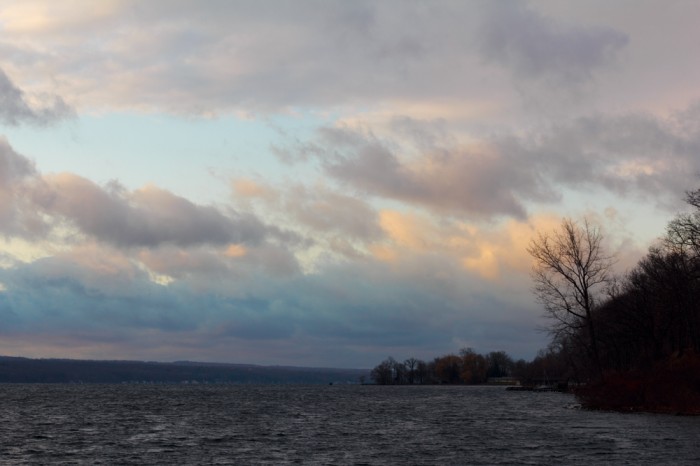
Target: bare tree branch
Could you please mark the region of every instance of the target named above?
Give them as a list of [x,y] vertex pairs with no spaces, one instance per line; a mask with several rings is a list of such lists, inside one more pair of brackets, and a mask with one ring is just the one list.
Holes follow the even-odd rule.
[[547,234],[540,233],[530,244],[527,250],[535,261],[532,273],[535,294],[544,308],[546,315],[555,321],[551,328],[553,334],[568,333],[581,328],[588,328],[591,349],[599,369],[600,364],[592,315],[593,310],[613,279],[611,272],[614,258],[606,254],[602,246],[603,237],[599,229],[593,226],[585,219],[581,225],[570,219],[564,219],[559,229]]

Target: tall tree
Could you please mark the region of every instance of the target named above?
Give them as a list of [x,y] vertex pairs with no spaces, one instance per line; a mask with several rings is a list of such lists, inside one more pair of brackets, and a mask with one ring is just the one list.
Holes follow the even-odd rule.
[[413,357],[405,360],[404,363],[406,370],[407,382],[412,385],[415,381],[416,371],[419,360]]
[[379,364],[373,368],[370,374],[371,379],[378,385],[387,385],[393,383],[393,372],[394,360],[390,357]]
[[666,246],[673,251],[684,254],[689,254],[695,257],[700,257],[700,189],[686,193],[686,202],[691,206],[695,208],[694,212],[680,214],[673,220],[669,224],[667,228],[666,242]]
[[587,346],[590,350],[597,370],[601,372],[600,358],[593,317],[593,311],[605,289],[612,279],[613,257],[605,253],[602,243],[603,237],[599,229],[591,225],[586,219],[580,224],[568,218],[563,220],[559,229],[549,233],[540,233],[536,239],[532,240],[527,250],[534,260],[532,275],[535,285],[534,289],[538,299],[543,305],[547,316],[553,319],[554,323],[549,330],[556,335],[562,334],[579,335],[578,329],[585,328],[588,336]]
[[487,359],[482,355],[477,353],[471,348],[464,348],[460,350],[460,356],[462,360],[462,365],[460,377],[464,383],[471,384],[476,384],[485,382],[487,379],[487,372],[488,366]]
[[486,355],[487,369],[486,377],[501,377],[510,376],[511,374],[514,362],[510,356],[504,351],[494,351]]

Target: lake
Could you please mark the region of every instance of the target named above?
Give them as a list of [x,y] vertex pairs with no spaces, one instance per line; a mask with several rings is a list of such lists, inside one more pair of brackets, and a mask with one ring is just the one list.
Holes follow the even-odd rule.
[[373,386],[117,385],[0,385],[0,464],[379,464],[631,464],[700,464],[700,418],[662,415],[581,411],[572,395],[557,393],[508,392],[502,387],[456,386]]

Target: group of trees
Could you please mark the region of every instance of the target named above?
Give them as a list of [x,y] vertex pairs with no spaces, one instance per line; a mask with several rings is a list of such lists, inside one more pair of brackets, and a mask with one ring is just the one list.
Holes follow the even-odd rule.
[[631,271],[622,276],[612,276],[613,259],[603,251],[601,231],[585,222],[581,224],[565,219],[559,230],[549,234],[541,234],[527,249],[535,260],[533,272],[535,292],[552,322],[553,347],[566,354],[575,377],[584,380],[599,378],[607,371],[624,371],[651,367],[657,362],[688,351],[700,353],[700,190],[688,193],[687,200],[694,212],[680,215],[669,223],[666,234]]
[[390,357],[372,370],[371,377],[377,384],[483,383],[490,377],[513,376],[526,383],[542,378],[542,374],[549,374],[554,378],[587,384],[579,392],[589,406],[598,407],[700,413],[700,189],[687,193],[686,200],[692,210],[677,216],[668,224],[666,235],[657,242],[631,271],[619,276],[613,274],[614,257],[606,252],[600,230],[585,220],[581,223],[566,218],[557,230],[541,234],[530,243],[528,251],[534,260],[533,273],[534,291],[551,322],[552,343],[532,361],[513,361],[504,351],[482,355],[467,349],[426,362],[412,358],[401,363]]
[[531,243],[528,250],[535,261],[533,272],[536,294],[551,320],[552,352],[565,362],[568,377],[601,388],[596,396],[599,401],[618,392],[621,403],[637,403],[643,410],[645,405],[672,405],[679,396],[700,405],[700,189],[687,194],[687,202],[693,208],[691,212],[679,215],[668,224],[666,235],[657,242],[632,270],[621,276],[612,276],[613,258],[604,252],[600,231],[585,221],[580,224],[567,219],[556,232],[541,235]]
[[385,385],[426,384],[474,384],[486,382],[488,378],[513,376],[526,362],[521,360],[516,362],[506,353],[502,351],[492,352],[485,355],[479,354],[470,348],[464,348],[457,354],[450,354],[438,357],[428,362],[414,358],[409,358],[402,362],[390,357],[378,364],[371,372],[370,376],[376,384]]

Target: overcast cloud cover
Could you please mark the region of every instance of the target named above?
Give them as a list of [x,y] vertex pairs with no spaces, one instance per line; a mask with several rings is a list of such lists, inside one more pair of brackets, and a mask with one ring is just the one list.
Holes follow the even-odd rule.
[[605,230],[608,248],[617,254],[619,272],[631,267],[662,232],[667,221],[683,207],[683,193],[700,184],[700,65],[695,52],[700,39],[700,3],[693,1],[350,1],[147,1],[57,2],[24,0],[0,5],[0,354],[51,357],[210,361],[317,366],[371,367],[387,356],[430,358],[465,347],[529,358],[547,344],[540,310],[530,292],[528,242],[539,231],[555,228],[562,216],[587,217]]

